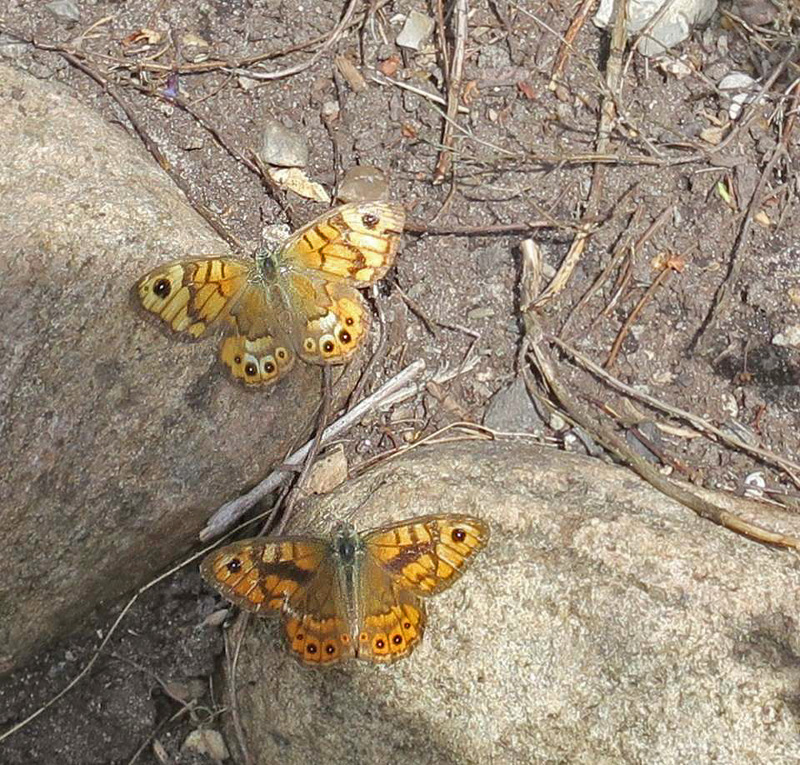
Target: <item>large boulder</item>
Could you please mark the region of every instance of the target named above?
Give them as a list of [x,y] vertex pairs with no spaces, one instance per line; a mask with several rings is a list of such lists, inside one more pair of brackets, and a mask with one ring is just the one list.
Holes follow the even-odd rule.
[[183,342],[170,335],[135,305],[130,292],[137,278],[164,261],[193,255],[228,251],[156,163],[119,124],[110,124],[80,104],[64,87],[42,82],[8,66],[0,66],[0,313],[2,317],[0,384],[0,529],[0,673],[15,667],[45,642],[75,626],[90,609],[140,585],[191,546],[208,516],[217,506],[260,478],[312,421],[320,390],[320,371],[302,363],[269,394],[249,391],[231,378],[217,359],[217,341]]
[[[308,669],[297,664],[286,652],[277,619],[251,619],[238,659],[236,679],[239,718],[255,762],[461,763],[518,762],[796,762],[799,758],[797,684],[800,671],[800,569],[795,552],[772,549],[716,526],[654,490],[624,469],[529,444],[472,442],[422,448],[385,464],[310,505],[294,529],[317,529],[351,517],[360,529],[428,513],[470,513],[491,523],[491,541],[458,583],[430,600],[428,630],[411,657],[387,667],[352,660],[327,670]],[[730,509],[747,513],[750,520],[797,535],[800,521],[788,515],[752,515],[752,505],[730,502]],[[229,744],[236,740],[233,724],[228,725]]]

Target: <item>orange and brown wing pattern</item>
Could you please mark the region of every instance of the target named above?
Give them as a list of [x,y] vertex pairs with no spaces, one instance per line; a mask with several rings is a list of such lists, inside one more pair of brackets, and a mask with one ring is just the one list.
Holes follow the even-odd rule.
[[370,313],[362,297],[353,287],[341,282],[325,282],[297,274],[293,274],[288,277],[294,298],[294,308],[297,321],[291,325],[293,344],[301,358],[307,362],[325,365],[340,364],[349,360],[366,339],[370,324]]
[[390,663],[408,656],[421,640],[425,630],[426,618],[425,606],[421,599],[410,591],[397,586],[389,574],[372,559],[368,557],[363,566],[357,597],[359,603],[360,621],[356,654],[358,658],[376,663]]
[[296,269],[316,271],[325,277],[346,281],[355,287],[366,287],[380,279],[392,265],[400,240],[405,221],[405,213],[401,205],[387,202],[345,204],[316,219],[292,234],[282,247],[278,255],[279,259]]
[[355,655],[347,604],[338,574],[329,557],[322,563],[314,580],[307,587],[298,590],[288,598],[283,614],[284,627],[290,653],[303,664],[316,667],[327,666]]
[[169,325],[174,331],[186,333],[194,337],[201,337],[212,323],[227,316],[228,312],[247,285],[252,273],[253,265],[245,261],[233,258],[211,257],[202,259],[178,261],[156,268],[138,281],[136,288],[141,305],[148,311],[156,315]]
[[241,335],[224,338],[220,350],[220,357],[235,377],[241,380],[247,385],[263,385],[275,383],[291,370],[294,364],[295,354],[291,347],[285,344],[280,344],[270,335],[251,340]]
[[209,554],[202,562],[200,570],[204,579],[226,598],[243,609],[254,613],[281,610],[290,599],[316,579],[328,553],[328,547],[322,540],[304,537],[283,537],[274,542],[257,539],[244,540],[221,548]]
[[472,557],[487,544],[490,532],[487,524],[478,518],[462,515],[434,515],[420,518],[373,530],[365,535],[365,542],[368,554],[391,578],[396,586],[421,596],[434,595],[448,588],[457,580],[471,561]]

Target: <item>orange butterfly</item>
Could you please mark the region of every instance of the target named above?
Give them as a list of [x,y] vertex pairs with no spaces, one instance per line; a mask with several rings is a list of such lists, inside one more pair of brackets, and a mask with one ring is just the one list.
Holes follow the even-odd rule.
[[296,357],[320,365],[345,363],[366,339],[370,321],[369,310],[356,288],[366,288],[381,278],[392,265],[406,218],[402,206],[388,202],[348,203],[332,210],[296,231],[276,250],[263,250],[253,261],[224,256],[183,260],[160,266],[140,279],[136,287],[141,305],[167,323],[175,331],[197,339],[218,326],[231,333],[221,344],[220,357],[233,374],[247,384],[272,384],[291,370]]
[[225,546],[207,556],[200,567],[205,580],[231,602],[252,613],[281,613],[290,652],[304,664],[316,666],[328,665],[350,657],[378,663],[389,663],[409,655],[421,640],[427,620],[423,598],[449,588],[460,576],[473,557],[489,540],[489,528],[481,519],[460,515],[433,515],[407,520],[359,534],[350,525],[341,526],[331,541],[307,536],[282,536],[269,539],[255,538]]

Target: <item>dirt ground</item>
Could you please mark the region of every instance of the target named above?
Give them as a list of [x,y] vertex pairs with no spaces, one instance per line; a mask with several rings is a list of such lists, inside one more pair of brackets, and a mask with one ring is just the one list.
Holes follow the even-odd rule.
[[[445,384],[351,434],[347,447],[351,465],[461,418],[481,422],[491,397],[513,382],[522,332],[518,303],[521,241],[531,235],[543,253],[546,281],[564,261],[582,224],[592,231],[571,278],[544,311],[549,328],[597,363],[606,363],[623,326],[628,329],[607,370],[625,383],[679,408],[702,415],[725,431],[791,459],[799,453],[800,355],[790,327],[800,325],[800,244],[797,63],[785,60],[799,20],[786,8],[756,29],[737,18],[742,9],[727,5],[663,62],[624,54],[622,92],[602,171],[586,158],[595,153],[608,69],[608,38],[589,21],[580,31],[556,89],[548,88],[561,44],[577,5],[527,0],[476,4],[469,16],[461,99],[450,172],[439,185],[432,182],[442,136],[442,106],[387,81],[447,95],[440,48],[435,32],[419,53],[394,43],[407,13],[431,9],[403,1],[356,5],[352,23],[329,49],[296,74],[272,80],[251,80],[239,71],[272,72],[308,61],[342,13],[342,4],[325,0],[211,0],[198,4],[104,1],[80,5],[80,21],[68,23],[38,3],[9,2],[0,31],[14,30],[39,47],[0,45],[2,55],[37,77],[62,82],[84,102],[137,135],[103,87],[50,46],[61,46],[117,89],[169,162],[195,204],[213,209],[240,241],[255,244],[265,222],[303,223],[325,209],[289,193],[290,218],[259,178],[234,155],[252,156],[265,118],[276,118],[306,138],[311,148],[307,174],[331,190],[356,163],[383,168],[394,199],[404,202],[411,222],[395,268],[383,284],[381,302],[388,321],[385,355],[376,366],[373,388],[419,357],[432,369],[463,371]],[[212,758],[181,748],[197,727],[214,727],[221,710],[211,678],[222,647],[219,630],[203,623],[220,605],[192,566],[148,591],[127,614],[88,676],[62,700],[0,746],[1,763],[209,763]],[[648,434],[658,463],[699,484],[742,494],[753,482],[775,500],[797,506],[797,486],[770,465],[697,435],[685,424],[631,402],[565,359],[559,372],[581,400]],[[101,610],[85,628],[0,683],[0,732],[27,716],[69,682],[89,660],[124,603]],[[747,124],[730,124],[727,101],[715,84],[730,71],[744,71],[765,82],[778,71],[761,104],[746,111]],[[363,73],[382,71],[381,82],[366,78],[364,92],[355,92],[333,57],[342,55]],[[594,296],[578,305],[616,252],[621,256]],[[715,297],[726,282],[728,300],[712,315]],[[577,443],[552,428],[546,434],[573,449]],[[168,97],[176,87],[192,114]],[[267,53],[260,65],[241,60]]]

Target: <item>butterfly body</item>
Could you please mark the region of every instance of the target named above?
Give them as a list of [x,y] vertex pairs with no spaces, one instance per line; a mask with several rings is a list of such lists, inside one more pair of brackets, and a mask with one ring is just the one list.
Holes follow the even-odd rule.
[[136,290],[142,306],[163,320],[174,331],[198,339],[218,327],[229,333],[221,345],[220,357],[235,377],[250,385],[274,383],[290,371],[297,356],[308,362],[323,365],[342,363],[350,359],[365,340],[369,326],[369,311],[357,288],[369,287],[384,275],[393,262],[404,223],[403,207],[385,202],[346,204],[302,227],[278,247],[263,248],[253,260],[224,256],[214,256],[178,261],[156,268],[138,281]]
[[206,558],[200,568],[205,579],[223,595],[246,610],[256,613],[281,612],[290,651],[304,664],[320,666],[351,658],[387,664],[410,654],[422,638],[427,620],[423,598],[441,592],[457,580],[472,555],[486,544],[490,532],[484,522],[468,516],[444,515],[422,517],[360,533],[348,525],[339,526],[332,540],[300,536],[245,540],[222,548]]

